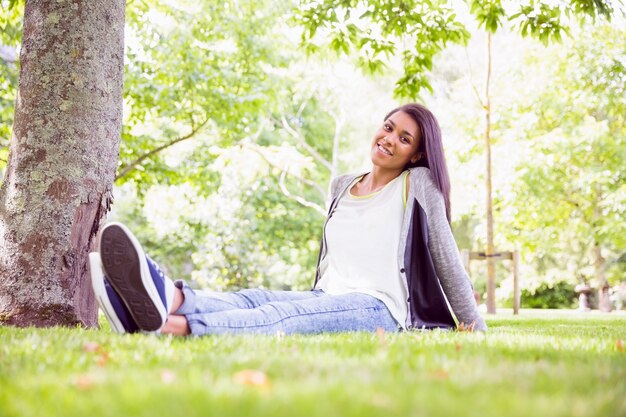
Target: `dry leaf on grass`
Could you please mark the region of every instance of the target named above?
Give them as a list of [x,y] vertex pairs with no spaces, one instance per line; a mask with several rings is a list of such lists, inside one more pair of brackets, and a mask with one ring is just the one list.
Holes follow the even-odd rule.
[[624,347],[622,339],[618,339],[616,342],[616,349],[620,352],[624,352]]
[[105,367],[107,364],[109,360],[109,356],[108,352],[104,351],[99,354],[101,355],[96,356],[95,361],[98,367]]
[[257,370],[243,370],[234,374],[233,378],[236,383],[243,385],[262,387],[268,387],[270,383],[269,379],[265,373],[261,371]]
[[384,328],[380,327],[379,326],[376,330],[376,334],[378,338],[380,347],[385,347],[388,345],[387,344],[386,336]]
[[447,371],[443,369],[438,369],[431,372],[430,373],[431,376],[436,379],[443,380],[447,379],[449,375]]
[[109,354],[102,346],[95,342],[88,341],[83,344],[83,351],[90,353],[99,353],[94,359],[97,366],[102,367],[106,366],[109,360]]
[[88,341],[83,344],[83,350],[87,352],[96,352],[101,349],[101,347],[98,343],[90,341]]
[[95,382],[94,377],[88,374],[84,374],[76,377],[74,381],[74,386],[80,390],[88,390],[88,389],[92,388]]
[[465,323],[461,322],[460,322],[457,328],[457,331],[462,332],[474,332],[475,322],[470,323],[472,324],[466,325]]
[[455,349],[458,353],[462,348],[462,344],[457,342],[455,346]]

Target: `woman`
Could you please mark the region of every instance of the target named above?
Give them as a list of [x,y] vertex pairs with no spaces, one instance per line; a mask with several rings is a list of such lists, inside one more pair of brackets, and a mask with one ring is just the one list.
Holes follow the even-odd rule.
[[182,281],[172,282],[143,251],[140,244],[128,229],[119,223],[107,224],[98,237],[100,251],[90,254],[92,280],[95,294],[113,329],[119,333],[143,331],[177,335],[232,333],[309,333],[351,331],[371,331],[380,328],[390,331],[431,328],[453,328],[457,326],[449,305],[460,324],[478,330],[487,330],[477,310],[470,281],[462,266],[450,228],[449,180],[438,123],[430,111],[418,104],[408,104],[390,111],[374,136],[371,146],[372,170],[364,174],[340,176],[332,181],[330,210],[324,226],[314,288],[309,291],[273,291],[254,289],[225,293],[197,293]]

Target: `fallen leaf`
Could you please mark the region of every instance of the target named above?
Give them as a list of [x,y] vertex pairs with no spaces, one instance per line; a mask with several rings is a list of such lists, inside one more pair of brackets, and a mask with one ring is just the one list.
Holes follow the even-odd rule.
[[618,339],[616,342],[616,347],[619,352],[624,352],[624,347],[622,339]]
[[83,344],[83,350],[87,352],[95,352],[99,350],[100,349],[100,345],[98,343],[89,341]]
[[236,383],[243,385],[256,386],[261,387],[265,387],[269,386],[269,380],[267,376],[264,372],[256,370],[243,370],[234,374],[233,378]]
[[80,375],[74,380],[74,384],[78,389],[83,390],[87,390],[91,388],[94,384],[95,382],[92,376],[88,374],[82,374],[84,375]]
[[160,376],[161,382],[165,384],[169,384],[173,383],[176,379],[176,374],[172,371],[168,369],[166,369],[161,372]]
[[439,380],[447,379],[449,375],[448,372],[442,369],[440,369],[430,372],[430,375],[436,379],[441,379]]
[[109,356],[108,352],[104,351],[102,351],[95,359],[97,366],[102,367],[106,366],[109,360]]
[[457,342],[455,346],[455,349],[458,353],[462,348],[462,344]]
[[472,322],[472,323],[468,325],[464,324],[466,323],[460,322],[457,328],[457,331],[460,332],[474,332],[475,322]]
[[385,332],[384,328],[380,327],[379,326],[376,330],[376,334],[378,338],[379,342],[379,345],[382,347],[386,347],[387,345],[386,335]]

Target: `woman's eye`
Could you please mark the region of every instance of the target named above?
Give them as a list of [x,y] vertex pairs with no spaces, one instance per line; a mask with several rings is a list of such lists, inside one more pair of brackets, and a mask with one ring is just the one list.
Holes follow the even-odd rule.
[[389,131],[391,131],[391,126],[389,125],[384,125],[384,130]]
[[401,137],[401,141],[404,143],[409,143],[409,142],[408,138],[404,137]]

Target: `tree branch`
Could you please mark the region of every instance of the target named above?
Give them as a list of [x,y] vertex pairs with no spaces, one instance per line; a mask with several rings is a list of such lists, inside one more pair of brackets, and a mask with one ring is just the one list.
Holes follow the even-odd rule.
[[305,108],[308,103],[309,99],[307,99],[303,101],[298,110],[296,114],[296,117],[300,117]]
[[463,49],[465,49],[465,53],[467,61],[469,72],[470,84],[476,97],[476,98],[483,109],[486,109],[486,105],[484,101],[483,101],[473,80],[471,64],[471,60],[470,60],[468,52],[467,47]]
[[114,181],[116,181],[135,169],[135,167],[141,163],[146,159],[178,143],[191,138],[196,135],[201,128],[206,125],[206,123],[211,119],[205,119],[198,127],[194,129],[188,134],[184,136],[179,137],[168,142],[145,153],[128,164],[120,169],[119,173],[116,176]]
[[323,200],[327,199],[326,198],[326,193],[319,185],[312,181],[297,175],[289,172],[288,167],[283,167],[271,161],[262,151],[259,146],[250,144],[249,143],[248,148],[254,151],[269,165],[274,168],[281,170],[281,172],[286,172],[293,178],[304,184],[313,188],[319,193]]
[[334,112],[331,115],[335,122],[335,131],[333,139],[332,164],[331,162],[331,180],[338,175],[338,164],[340,139],[340,135],[345,121],[345,113],[340,109],[341,116],[337,116]]
[[298,141],[317,161],[323,165],[332,172],[333,168],[331,163],[329,162],[311,146],[307,143],[300,133],[290,126],[285,117],[283,116],[281,119],[282,124],[286,131]]
[[283,170],[280,176],[279,183],[280,188],[284,195],[294,200],[300,204],[306,207],[312,208],[320,214],[325,217],[326,216],[326,212],[324,208],[315,203],[311,202],[307,200],[302,197],[291,194],[287,188],[284,181],[286,176],[288,172],[287,170]]

